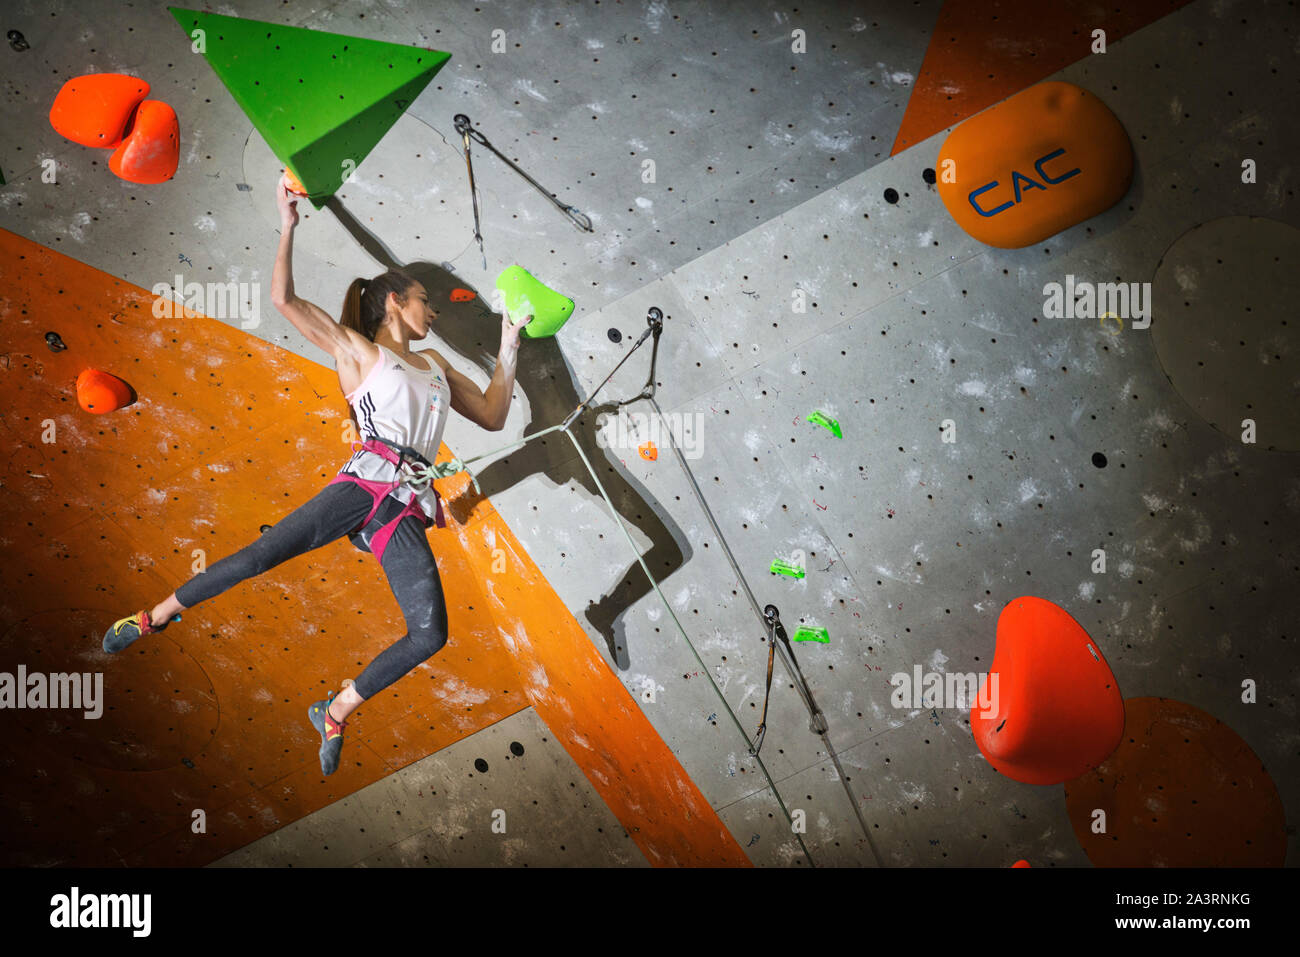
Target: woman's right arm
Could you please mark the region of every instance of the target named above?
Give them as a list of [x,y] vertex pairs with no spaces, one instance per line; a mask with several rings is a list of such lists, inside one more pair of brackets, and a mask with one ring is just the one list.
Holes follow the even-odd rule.
[[359,333],[341,326],[320,307],[295,295],[292,277],[292,234],[298,220],[296,201],[289,198],[289,193],[282,178],[277,185],[277,203],[281,216],[281,234],[273,271],[271,297],[273,305],[312,343],[339,361],[360,361],[365,355],[365,345],[369,345]]

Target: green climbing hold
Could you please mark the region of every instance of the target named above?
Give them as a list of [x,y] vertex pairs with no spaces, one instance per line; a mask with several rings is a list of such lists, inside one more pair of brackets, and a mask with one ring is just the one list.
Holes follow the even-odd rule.
[[447,52],[181,8],[168,8],[264,139],[277,157],[297,174],[314,206],[319,209],[337,190],[450,58]]
[[796,642],[811,641],[815,641],[821,643],[829,643],[829,635],[827,629],[821,628],[800,627],[796,632],[792,640]]
[[770,567],[770,572],[782,574],[794,578],[801,579],[805,577],[805,572],[803,568],[786,562],[779,559],[773,561]]
[[838,438],[842,438],[842,433],[839,425],[837,421],[830,418],[820,411],[816,411],[807,417],[807,421],[809,421],[822,426],[833,433]]
[[504,296],[506,312],[521,319],[530,313],[535,318],[521,331],[523,336],[533,338],[553,336],[571,316],[575,307],[573,301],[550,289],[518,265],[511,265],[497,277],[496,287]]

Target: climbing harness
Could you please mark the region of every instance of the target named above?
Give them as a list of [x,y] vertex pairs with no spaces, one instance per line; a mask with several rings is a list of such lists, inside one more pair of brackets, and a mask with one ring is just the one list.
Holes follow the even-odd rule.
[[482,133],[473,126],[468,116],[464,114],[456,114],[453,119],[455,129],[463,138],[475,225],[474,237],[480,248],[485,271],[487,267],[480,221],[480,209],[471,156],[471,140],[488,149],[509,166],[540,192],[582,231],[594,232],[590,218],[573,206],[561,203],[555,194],[551,193],[492,145]]
[[[628,359],[650,336],[654,338],[647,382],[640,392],[629,398],[609,403],[601,408],[617,408],[642,399],[649,401],[664,426],[665,435],[671,435],[655,397],[655,371],[660,336],[663,330],[663,312],[653,306],[647,312],[647,328],[625,356],[591,394],[560,423],[491,451],[464,460],[456,459],[436,465],[417,464],[406,479],[415,487],[423,488],[432,480],[465,471],[481,494],[469,464],[518,446],[552,432],[563,431],[573,444],[628,542],[637,560],[701,669],[720,698],[726,699],[643,559],[624,522],[582,447],[569,428]],[[879,862],[871,835],[843,769],[827,738],[828,722],[814,699],[797,661],[776,607],[770,604],[761,610],[694,476],[676,443],[670,440],[670,445],[714,531],[717,538],[753,608],[767,630],[769,647],[765,701],[756,740],[753,744],[729,705],[724,709],[749,747],[749,752],[767,779],[772,794],[788,821],[793,821],[775,783],[759,754],[766,731],[766,721],[775,655],[778,650],[811,717],[810,730],[819,735],[851,802],[869,848]],[[795,830],[795,836],[808,859],[813,862],[800,833]]]
[[[404,482],[415,491],[422,491],[427,488],[432,480],[465,471],[470,472],[461,459],[454,457],[446,462],[435,464],[430,462],[417,450],[410,446],[404,446],[392,441],[376,436],[374,440],[382,443],[398,453],[399,459],[394,462],[407,477]],[[471,472],[470,477],[476,491],[481,494],[481,489]],[[411,464],[404,461],[408,455],[412,458]],[[472,461],[483,456],[477,456]]]
[[[404,483],[417,489],[407,469],[406,459],[408,455],[420,466],[429,466],[428,460],[413,448],[377,436],[368,439],[360,445],[361,449],[382,457],[397,467],[397,478],[390,482],[370,480],[345,472],[339,472],[329,484],[351,483],[356,485],[369,494],[372,500],[372,506],[368,514],[350,534],[362,532],[397,488]],[[400,511],[385,521],[372,537],[368,547],[382,566],[384,552],[398,526],[408,515],[416,517],[425,528],[433,525],[442,528],[446,526],[441,497],[435,488],[435,514],[431,519],[421,506],[417,496],[413,495]],[[425,481],[419,488],[427,486]]]

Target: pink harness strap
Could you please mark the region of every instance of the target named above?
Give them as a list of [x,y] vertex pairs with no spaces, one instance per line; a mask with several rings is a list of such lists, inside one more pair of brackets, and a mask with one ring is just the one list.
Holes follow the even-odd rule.
[[[440,528],[447,527],[440,496],[434,488],[436,507],[435,521],[431,522],[414,496],[400,512],[374,535],[370,543],[371,552],[382,565],[383,552],[400,522],[409,515],[414,515],[420,519],[426,528],[433,524]],[[371,521],[385,500],[401,483],[401,478],[391,483],[386,483],[364,479],[341,472],[329,483],[353,482],[372,495],[373,503],[370,512],[354,532],[364,529]],[[379,455],[400,468],[402,461],[396,452],[388,446],[375,440],[367,440],[361,448]]]

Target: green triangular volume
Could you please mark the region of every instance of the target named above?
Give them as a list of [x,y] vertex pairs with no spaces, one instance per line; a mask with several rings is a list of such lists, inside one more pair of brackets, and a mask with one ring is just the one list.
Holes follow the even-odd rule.
[[340,187],[348,172],[355,170],[451,56],[445,52],[169,6],[170,11],[193,41],[195,30],[203,30],[204,57],[278,158],[295,172],[317,209]]

